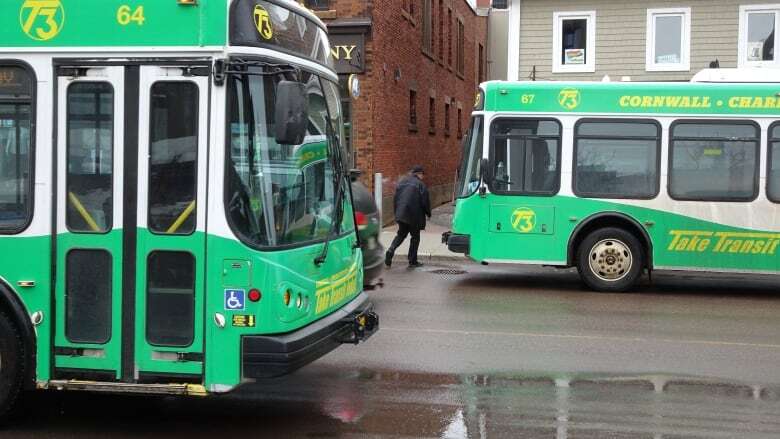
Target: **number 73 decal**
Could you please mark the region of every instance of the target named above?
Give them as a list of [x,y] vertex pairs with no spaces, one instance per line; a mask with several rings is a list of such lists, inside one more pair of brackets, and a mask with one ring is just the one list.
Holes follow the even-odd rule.
[[24,33],[34,40],[41,41],[47,41],[57,36],[64,26],[65,18],[65,12],[60,0],[26,0],[22,5],[20,12],[20,24]]

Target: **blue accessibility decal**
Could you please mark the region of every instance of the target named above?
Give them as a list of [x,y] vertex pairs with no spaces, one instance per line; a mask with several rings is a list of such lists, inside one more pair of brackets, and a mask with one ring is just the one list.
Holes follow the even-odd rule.
[[230,311],[240,311],[245,309],[245,290],[241,289],[226,289],[224,293],[225,300],[224,301],[224,306],[225,310]]

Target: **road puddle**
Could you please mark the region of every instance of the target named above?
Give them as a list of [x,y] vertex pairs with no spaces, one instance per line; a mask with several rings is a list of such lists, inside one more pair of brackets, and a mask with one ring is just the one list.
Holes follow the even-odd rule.
[[432,438],[670,438],[775,438],[780,436],[780,388],[741,383],[730,383],[691,377],[675,377],[660,375],[630,376],[546,376],[542,374],[489,374],[449,375],[388,370],[342,369],[322,366],[310,367],[288,377],[248,385],[229,395],[209,398],[159,398],[60,393],[36,395],[29,412],[2,433],[2,438],[76,437],[80,438],[129,437],[163,438],[186,437]]

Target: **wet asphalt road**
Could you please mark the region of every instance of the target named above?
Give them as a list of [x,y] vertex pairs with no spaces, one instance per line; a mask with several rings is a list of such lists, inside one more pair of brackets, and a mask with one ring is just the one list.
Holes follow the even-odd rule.
[[343,347],[287,378],[253,384],[227,396],[206,399],[108,396],[73,393],[38,393],[26,401],[27,411],[12,426],[0,431],[1,438],[206,437],[367,437],[580,438],[780,438],[780,280],[770,278],[746,281],[733,277],[661,275],[631,294],[600,294],[584,291],[574,272],[511,266],[483,266],[449,263],[412,271],[395,267],[385,275],[386,288],[372,293],[381,318],[381,331],[364,345]]

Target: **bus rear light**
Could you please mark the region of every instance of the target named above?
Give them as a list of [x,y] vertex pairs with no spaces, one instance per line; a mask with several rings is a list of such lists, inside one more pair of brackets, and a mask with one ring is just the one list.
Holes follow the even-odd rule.
[[254,302],[258,302],[261,300],[262,296],[260,290],[256,289],[251,289],[248,294],[248,297],[250,301]]
[[289,306],[291,299],[291,297],[292,295],[290,290],[286,290],[284,294],[283,299],[285,306]]
[[355,218],[357,226],[361,230],[365,229],[368,225],[369,221],[368,220],[368,216],[362,212],[357,211],[355,214]]

